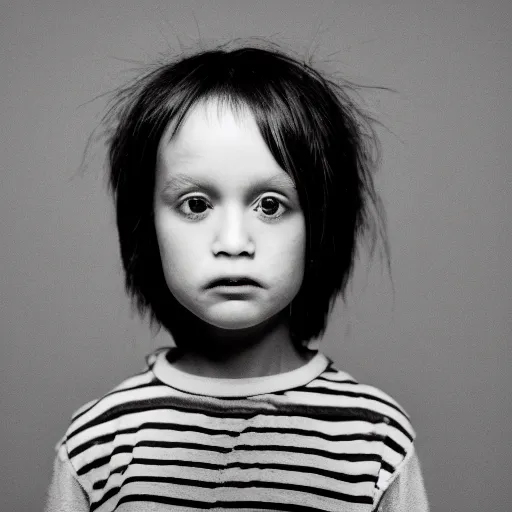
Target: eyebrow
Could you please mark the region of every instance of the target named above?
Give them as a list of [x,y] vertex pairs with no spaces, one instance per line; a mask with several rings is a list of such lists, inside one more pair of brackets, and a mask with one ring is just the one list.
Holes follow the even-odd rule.
[[[179,173],[165,180],[162,191],[167,192],[177,192],[185,188],[189,188],[193,187],[198,188],[202,188],[214,194],[215,187],[209,179],[196,178]],[[295,190],[297,190],[293,181],[288,175],[276,175],[262,180],[258,182],[250,187],[250,192],[270,187],[282,187]]]

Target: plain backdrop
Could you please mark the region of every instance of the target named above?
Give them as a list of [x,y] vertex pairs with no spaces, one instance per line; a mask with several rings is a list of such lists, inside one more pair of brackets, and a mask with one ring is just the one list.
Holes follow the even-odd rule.
[[512,115],[512,3],[507,0],[344,0],[148,1],[19,0],[3,3],[0,14],[0,202],[1,454],[0,511],[41,511],[51,475],[54,445],[64,433],[72,412],[144,366],[143,356],[158,346],[172,344],[164,331],[153,340],[148,324],[132,314],[124,289],[112,207],[106,189],[103,146],[92,143],[83,173],[79,172],[85,145],[106,107],[104,94],[130,77],[132,67],[147,63],[169,48],[238,37],[269,37],[303,54],[310,51],[325,68],[359,83],[389,87],[397,92],[367,91],[360,101],[387,127],[378,129],[384,156],[376,181],[386,207],[392,258],[391,278],[380,261],[359,264],[347,305],[338,302],[321,347],[336,363],[361,381],[381,387],[407,408],[418,434],[417,446],[433,511],[510,511],[510,376],[512,227],[511,123]]

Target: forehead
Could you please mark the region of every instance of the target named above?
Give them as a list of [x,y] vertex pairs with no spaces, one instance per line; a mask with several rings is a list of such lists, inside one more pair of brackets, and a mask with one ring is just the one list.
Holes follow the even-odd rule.
[[185,116],[180,128],[167,143],[176,146],[189,146],[204,141],[206,135],[208,140],[215,137],[230,138],[234,140],[240,137],[241,132],[247,132],[253,135],[257,135],[258,130],[252,112],[245,105],[240,105],[235,108],[223,101],[215,99],[210,99],[201,101],[191,107]]
[[288,176],[275,160],[260,133],[253,115],[247,107],[240,107],[235,110],[228,105],[217,101],[210,101],[197,104],[189,111],[177,132],[171,138],[172,126],[168,129],[159,146],[159,163],[166,174],[172,175],[174,171],[201,172],[211,174],[220,169],[225,174],[230,169],[245,170],[244,174],[255,173],[267,177],[277,174]]

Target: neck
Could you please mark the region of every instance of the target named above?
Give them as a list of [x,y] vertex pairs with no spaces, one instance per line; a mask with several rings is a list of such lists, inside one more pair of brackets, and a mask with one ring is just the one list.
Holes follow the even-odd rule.
[[175,338],[176,343],[179,347],[177,358],[171,362],[177,368],[188,373],[216,378],[244,378],[268,376],[291,371],[304,365],[313,357],[314,353],[310,351],[299,352],[292,343],[289,330],[288,318],[281,315],[277,315],[261,325],[241,330],[225,330],[203,323],[199,324],[180,339]]

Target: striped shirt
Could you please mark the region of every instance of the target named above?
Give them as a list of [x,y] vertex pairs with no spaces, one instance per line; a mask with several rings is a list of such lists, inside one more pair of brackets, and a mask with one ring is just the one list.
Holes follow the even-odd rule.
[[[397,402],[380,390],[357,382],[348,374],[337,369],[331,359],[320,352],[299,369],[276,375],[241,379],[220,379],[193,375],[176,369],[166,356],[171,349],[163,348],[147,357],[147,369],[125,381],[101,398],[85,405],[76,412],[65,435],[57,446],[61,471],[67,471],[66,481],[81,489],[84,507],[79,509],[100,512],[146,510],[150,511],[231,510],[330,511],[361,512],[375,510],[387,490],[414,457],[414,431],[406,413]],[[53,495],[46,510],[57,510],[58,496]],[[417,491],[425,497],[421,480]]]

